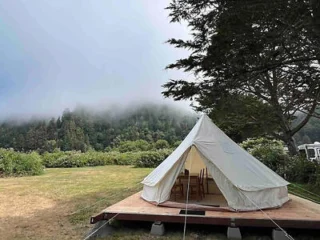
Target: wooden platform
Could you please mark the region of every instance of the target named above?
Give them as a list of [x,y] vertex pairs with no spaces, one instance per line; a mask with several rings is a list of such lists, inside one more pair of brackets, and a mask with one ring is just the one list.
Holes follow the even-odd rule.
[[[91,223],[93,224],[102,220],[107,220],[117,215],[115,219],[121,220],[140,221],[156,221],[182,223],[185,221],[185,214],[179,214],[181,209],[177,208],[159,207],[147,202],[140,198],[140,192],[139,192],[105,209],[98,215],[91,218]],[[264,210],[267,214],[283,228],[291,228],[320,229],[320,205],[293,195],[289,195],[291,200],[282,207],[278,209]],[[188,215],[187,219],[187,223],[196,224],[205,224],[231,226],[231,222],[237,226],[258,227],[275,227],[274,223],[271,222],[265,214],[260,211],[248,212],[231,212],[209,211],[205,211],[205,215]]]

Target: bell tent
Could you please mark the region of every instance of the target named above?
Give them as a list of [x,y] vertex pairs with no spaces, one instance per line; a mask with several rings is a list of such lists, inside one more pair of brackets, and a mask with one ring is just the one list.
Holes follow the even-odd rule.
[[[170,200],[172,189],[181,173],[185,171],[190,175],[199,173],[199,169],[206,169],[208,178],[214,183],[213,193],[224,198],[227,208],[238,211],[248,211],[269,208],[273,208],[280,207],[289,200],[287,188],[288,182],[274,172],[235,143],[204,114],[201,117],[182,143],[177,147],[173,153],[169,156],[141,182],[144,184],[141,196],[144,200],[158,204],[162,204]],[[210,205],[210,202],[205,204]]]

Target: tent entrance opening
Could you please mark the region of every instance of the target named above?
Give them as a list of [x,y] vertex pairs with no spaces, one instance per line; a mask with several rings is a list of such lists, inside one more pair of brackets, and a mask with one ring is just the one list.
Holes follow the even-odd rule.
[[174,185],[172,188],[171,193],[170,201],[181,203],[185,203],[187,199],[188,183],[189,181],[189,193],[188,202],[191,204],[196,204],[209,206],[216,207],[227,207],[228,205],[226,200],[214,180],[203,161],[196,147],[192,146],[189,152],[181,172],[178,176]]

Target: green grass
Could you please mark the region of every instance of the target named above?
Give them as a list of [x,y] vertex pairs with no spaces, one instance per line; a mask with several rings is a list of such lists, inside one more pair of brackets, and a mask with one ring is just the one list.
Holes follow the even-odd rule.
[[[27,231],[30,239],[67,239],[76,234],[75,239],[81,239],[85,233],[91,227],[89,223],[90,216],[97,214],[105,208],[140,190],[142,186],[140,182],[152,169],[145,168],[141,169],[128,166],[104,166],[102,167],[95,167],[64,169],[46,169],[44,174],[39,176],[0,179],[0,218],[7,217],[7,221],[8,225],[15,226],[15,235],[8,227],[8,239],[21,239]],[[54,232],[42,232],[46,230],[35,227],[43,224],[44,229],[46,224],[50,224],[52,229],[52,222],[59,222],[54,230],[56,235],[50,235]],[[20,214],[21,218],[12,217]],[[14,201],[14,206],[9,202]],[[62,232],[59,227],[64,228]]]
[[289,193],[293,194],[298,196],[315,202],[320,204],[320,189],[313,186],[311,186],[307,184],[301,184],[293,183],[289,185],[288,188]]
[[[97,214],[107,207],[125,198],[138,191],[142,188],[140,181],[153,170],[152,169],[142,168],[136,168],[129,166],[110,166],[97,167],[50,169],[46,169],[44,175],[36,176],[4,178],[0,179],[0,218],[1,222],[0,229],[0,239],[50,239],[54,240],[65,239],[82,239],[92,226],[89,222],[90,217]],[[165,236],[161,238],[155,237],[149,235],[150,226],[144,227],[138,227],[129,229],[120,227],[110,239],[122,239],[126,240],[145,239],[169,239],[173,240],[182,238],[182,231],[181,226],[177,229],[172,230]],[[186,239],[226,239],[225,234],[208,232],[202,233],[195,229],[188,228]],[[295,191],[307,197],[313,197],[291,185],[288,190],[292,192]],[[314,189],[310,189],[304,185],[299,185],[300,187],[310,190],[314,193]]]
[[[102,167],[94,167],[62,169],[46,169],[44,174],[39,176],[0,179],[0,219],[6,219],[4,225],[0,226],[0,234],[2,239],[83,239],[87,232],[93,227],[89,222],[90,217],[98,213],[107,207],[141,190],[142,186],[140,183],[143,178],[150,173],[153,169],[143,168],[136,168],[129,166],[104,166]],[[149,236],[150,226],[142,227],[138,224],[135,228],[130,228],[119,226],[113,236],[107,239],[114,239],[135,240],[160,239],[173,240],[182,239],[182,229],[176,230],[174,229],[163,237]],[[202,235],[201,239],[226,239],[225,235],[215,233],[211,234],[207,233]],[[188,230],[186,239],[200,239],[197,230]]]

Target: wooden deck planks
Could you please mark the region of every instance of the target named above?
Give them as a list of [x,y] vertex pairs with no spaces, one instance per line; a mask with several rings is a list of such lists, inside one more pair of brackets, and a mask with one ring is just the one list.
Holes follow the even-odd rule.
[[[171,222],[183,222],[185,216],[180,214],[179,213],[181,209],[164,207],[159,207],[149,203],[140,198],[140,192],[139,192],[103,210],[102,213],[91,219],[91,224],[103,219],[108,219],[119,213],[119,219],[125,220],[152,221],[155,219]],[[320,229],[320,205],[293,195],[289,195],[291,200],[278,209],[263,210],[274,220],[284,227],[301,228],[307,228]],[[240,212],[232,212],[206,211],[205,216],[192,216],[188,215],[188,222],[190,223],[228,225],[233,221],[239,226],[250,226],[273,227],[274,225],[262,211]]]

